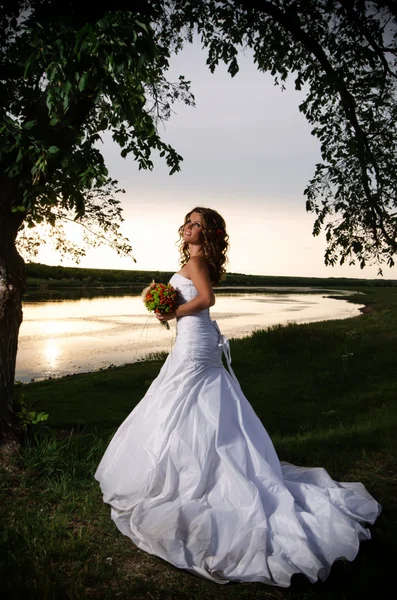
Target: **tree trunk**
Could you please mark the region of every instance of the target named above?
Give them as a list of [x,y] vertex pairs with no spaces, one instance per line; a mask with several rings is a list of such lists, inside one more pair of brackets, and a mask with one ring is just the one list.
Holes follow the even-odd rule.
[[24,213],[19,212],[13,213],[11,209],[13,199],[15,199],[17,190],[15,181],[7,179],[0,179],[0,444],[13,439],[19,439],[20,433],[14,407],[14,382],[19,329],[22,321],[22,296],[26,287],[26,278],[24,261],[16,249],[15,240],[20,226],[24,218]]

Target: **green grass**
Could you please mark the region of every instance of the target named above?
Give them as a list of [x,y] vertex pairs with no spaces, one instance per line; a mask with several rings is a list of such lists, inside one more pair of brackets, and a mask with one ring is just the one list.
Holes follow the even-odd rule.
[[231,343],[234,370],[246,395],[272,437],[280,458],[296,464],[325,467],[334,479],[342,481],[362,481],[383,506],[382,515],[372,529],[373,540],[362,544],[358,558],[352,563],[341,561],[335,564],[326,583],[312,585],[297,576],[290,589],[284,590],[260,584],[219,586],[184,573],[157,558],[140,551],[114,527],[110,519],[108,507],[103,504],[93,473],[111,435],[140,399],[158,372],[163,359],[22,386],[23,394],[33,406],[50,414],[48,428],[10,458],[4,457],[0,493],[2,523],[0,536],[1,582],[7,598],[184,599],[267,599],[293,598],[297,600],[383,598],[393,576],[394,558],[397,554],[397,413],[396,409],[397,387],[396,367],[397,351],[397,290],[393,288],[356,288],[366,293],[365,302],[373,307],[369,313],[354,319],[274,328]]

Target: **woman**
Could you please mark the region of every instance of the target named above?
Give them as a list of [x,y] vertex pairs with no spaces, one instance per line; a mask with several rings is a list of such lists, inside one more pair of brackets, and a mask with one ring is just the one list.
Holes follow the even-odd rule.
[[[195,574],[221,584],[231,581],[256,581],[287,587],[293,573],[304,573],[312,582],[326,578],[334,561],[342,557],[352,560],[357,554],[360,540],[371,537],[364,524],[374,522],[380,512],[380,506],[360,483],[335,483],[322,468],[304,468],[280,462],[268,434],[243,393],[231,369],[228,342],[209,315],[209,308],[215,301],[212,286],[218,283],[224,272],[228,242],[224,220],[215,210],[196,208],[186,215],[184,225],[180,228],[181,270],[171,278],[171,284],[179,290],[180,304],[175,313],[157,317],[161,320],[177,319],[177,334],[174,348],[145,396],[116,432],[95,474],[117,527],[139,547]],[[230,373],[222,366],[222,350],[225,354]]]

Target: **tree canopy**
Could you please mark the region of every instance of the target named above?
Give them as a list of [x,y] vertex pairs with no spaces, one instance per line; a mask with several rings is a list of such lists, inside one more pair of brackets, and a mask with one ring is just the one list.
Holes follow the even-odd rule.
[[168,82],[165,76],[170,54],[170,43],[166,44],[156,35],[152,26],[158,14],[155,7],[145,1],[132,12],[124,10],[105,11],[91,6],[89,12],[82,10],[82,2],[59,2],[24,0],[14,3],[3,13],[1,21],[0,82],[0,159],[3,173],[15,184],[10,209],[20,217],[20,240],[26,238],[29,245],[31,238],[26,233],[38,223],[51,223],[59,248],[73,252],[77,259],[82,253],[81,248],[71,246],[64,237],[62,224],[68,220],[77,220],[100,241],[106,239],[120,253],[131,254],[132,249],[128,240],[122,237],[119,226],[122,219],[122,207],[114,195],[121,191],[109,175],[98,143],[102,132],[110,131],[114,141],[118,143],[124,158],[131,153],[141,168],[152,169],[151,153],[156,150],[166,161],[171,173],[177,171],[182,157],[159,137],[157,124],[170,117],[171,105],[177,98],[193,104],[188,82],[181,76],[177,83]]
[[304,191],[307,209],[315,214],[313,233],[317,236],[325,228],[327,243],[324,262],[329,265],[358,262],[362,267],[371,262],[393,264],[397,246],[397,181],[396,158],[397,126],[397,4],[392,0],[273,0],[257,2],[244,0],[218,2],[188,3],[182,0],[175,0],[169,26],[186,32],[189,38],[196,29],[208,51],[207,63],[213,72],[220,61],[225,62],[232,77],[238,72],[238,55],[241,48],[251,48],[258,70],[272,73],[276,84],[283,86],[288,76],[294,76],[296,90],[303,90],[307,97],[298,106],[312,127],[312,133],[320,142],[322,161],[315,166],[314,174]]
[[[77,220],[91,220],[115,235],[114,242],[119,251],[132,251],[127,241],[117,237],[116,220],[121,218],[121,207],[111,194],[116,185],[109,177],[98,143],[102,131],[108,131],[120,146],[122,156],[132,155],[141,168],[152,168],[153,150],[165,158],[172,174],[179,169],[182,157],[159,137],[158,120],[169,118],[171,105],[177,99],[193,104],[188,82],[183,77],[174,85],[165,79],[170,55],[198,34],[208,55],[207,64],[213,72],[220,61],[226,63],[231,76],[237,75],[239,51],[249,46],[259,71],[272,73],[276,84],[283,86],[288,76],[293,75],[296,88],[306,94],[299,107],[320,143],[322,159],[304,191],[307,209],[315,214],[313,233],[327,232],[326,264],[358,261],[362,267],[371,262],[393,264],[397,245],[397,176],[395,167],[397,130],[397,9],[394,0],[271,0],[259,2],[242,0],[191,2],[187,0],[148,0],[134,3],[115,0],[110,7],[84,10],[84,3],[68,0],[60,5],[50,0],[21,0],[13,2],[1,17],[0,158],[3,170],[17,185],[12,211],[21,211],[21,227],[46,220],[53,224],[73,213]],[[98,202],[93,191],[103,190]]]

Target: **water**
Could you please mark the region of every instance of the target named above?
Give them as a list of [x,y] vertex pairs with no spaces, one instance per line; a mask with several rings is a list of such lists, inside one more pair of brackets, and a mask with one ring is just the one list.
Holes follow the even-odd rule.
[[[170,322],[171,330],[167,331],[145,308],[139,295],[128,295],[121,297],[105,297],[75,300],[32,302],[24,303],[24,320],[21,326],[17,359],[16,379],[24,382],[51,377],[58,377],[74,373],[92,371],[100,368],[134,362],[152,353],[170,351],[175,337],[175,321]],[[229,337],[243,337],[254,331],[276,324],[298,323],[333,319],[342,319],[358,315],[359,306],[342,299],[328,298],[318,293],[268,293],[252,290],[217,294],[215,306],[211,310],[211,315],[218,323],[223,334]],[[333,295],[345,293],[333,291]]]

